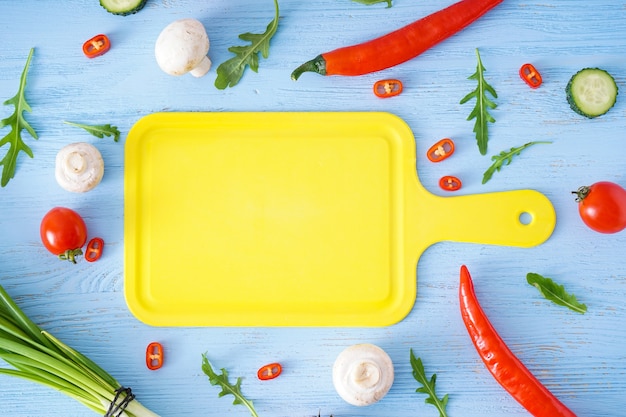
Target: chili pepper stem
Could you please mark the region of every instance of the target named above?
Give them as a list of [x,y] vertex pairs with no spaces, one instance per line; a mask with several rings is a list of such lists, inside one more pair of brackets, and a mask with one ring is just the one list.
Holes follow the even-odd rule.
[[295,81],[305,72],[313,72],[317,73],[321,75],[326,75],[326,61],[322,55],[318,55],[318,56],[311,60],[304,63],[294,70],[291,75],[291,79]]

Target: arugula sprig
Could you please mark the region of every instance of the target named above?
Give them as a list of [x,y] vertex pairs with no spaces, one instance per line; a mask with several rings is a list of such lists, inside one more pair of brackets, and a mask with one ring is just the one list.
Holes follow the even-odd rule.
[[502,166],[506,165],[510,165],[514,156],[518,155],[525,149],[536,144],[548,144],[553,142],[547,141],[532,141],[518,147],[513,147],[509,150],[500,152],[500,154],[492,156],[493,163],[485,172],[483,176],[482,184],[484,184],[490,180],[495,172],[500,170]]
[[558,284],[551,279],[535,273],[527,273],[527,282],[531,285],[537,288],[544,297],[558,305],[566,307],[578,313],[583,314],[587,311],[587,306],[577,300],[576,296],[567,292],[563,285]]
[[0,121],[0,128],[7,126],[11,127],[10,132],[0,140],[0,148],[8,143],[9,148],[6,154],[0,163],[3,167],[1,180],[0,183],[2,187],[6,186],[10,180],[14,177],[15,173],[18,156],[21,150],[33,159],[33,153],[31,149],[23,140],[21,133],[25,128],[34,139],[38,139],[38,135],[29,123],[24,119],[24,111],[33,112],[25,97],[25,92],[27,76],[30,63],[35,49],[31,48],[23,71],[20,79],[20,83],[18,91],[15,96],[5,101],[3,105],[13,105],[15,109],[12,115]]
[[436,380],[436,374],[433,374],[430,379],[426,376],[423,364],[420,358],[416,358],[411,348],[410,353],[410,361],[413,371],[413,376],[422,386],[415,391],[429,395],[424,401],[428,404],[432,404],[438,409],[440,417],[447,417],[446,408],[448,400],[448,394],[444,395],[440,400],[437,396],[435,388]]
[[229,382],[227,369],[221,368],[221,374],[218,375],[213,369],[205,353],[203,356],[202,370],[209,378],[210,385],[219,385],[222,389],[218,396],[221,397],[228,395],[233,395],[235,398],[232,405],[243,405],[247,407],[251,413],[253,417],[259,417],[253,405],[252,401],[248,400],[241,392],[241,386],[242,378],[238,377],[234,385]]
[[223,89],[234,86],[239,82],[247,65],[253,71],[258,73],[259,59],[258,53],[262,53],[263,58],[267,59],[269,55],[270,41],[278,29],[279,15],[279,7],[278,0],[274,0],[275,10],[275,14],[274,18],[268,25],[265,32],[261,34],[256,34],[248,32],[239,35],[240,39],[251,43],[250,45],[242,46],[232,46],[228,50],[236,55],[219,65],[216,71],[217,75],[215,82],[215,86],[219,89]]
[[113,136],[114,141],[118,143],[121,133],[117,127],[110,124],[92,125],[77,123],[68,121],[64,121],[66,124],[81,128],[92,134],[94,136],[100,138]]
[[497,107],[496,103],[486,96],[488,92],[494,99],[498,97],[495,90],[484,78],[484,73],[486,70],[482,63],[478,48],[476,49],[477,61],[477,68],[475,73],[471,75],[468,79],[477,81],[477,87],[471,92],[466,95],[460,102],[462,105],[474,97],[476,100],[475,106],[467,118],[468,120],[476,119],[473,131],[474,130],[480,154],[485,155],[487,151],[488,139],[488,122],[493,123],[496,121],[489,112],[489,109],[494,109]]

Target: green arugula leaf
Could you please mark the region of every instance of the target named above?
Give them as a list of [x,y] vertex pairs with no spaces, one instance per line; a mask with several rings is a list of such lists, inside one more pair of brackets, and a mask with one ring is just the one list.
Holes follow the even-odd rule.
[[504,151],[500,152],[500,154],[492,156],[491,158],[494,162],[485,172],[483,176],[482,184],[484,184],[490,180],[495,172],[500,170],[503,165],[510,165],[514,156],[518,155],[525,149],[533,145],[538,144],[548,144],[553,142],[547,141],[533,141],[525,144],[521,146],[512,148],[508,151]]
[[274,0],[275,10],[275,17],[268,25],[265,32],[261,34],[255,34],[249,32],[239,35],[239,39],[250,42],[250,45],[230,47],[228,50],[236,55],[218,66],[217,71],[217,77],[214,85],[219,89],[223,89],[234,86],[239,82],[247,65],[253,71],[258,73],[259,59],[259,51],[266,60],[269,56],[270,40],[277,31],[279,19],[279,8],[278,1]]
[[478,49],[476,49],[477,61],[477,68],[475,73],[471,75],[468,79],[477,81],[477,85],[476,89],[466,95],[460,102],[461,105],[473,98],[476,98],[475,107],[469,115],[467,120],[476,119],[473,131],[475,132],[479,150],[482,155],[485,155],[487,151],[488,135],[488,122],[494,123],[495,119],[490,115],[489,110],[497,107],[496,103],[487,97],[488,92],[494,99],[498,97],[494,88],[488,84],[484,78],[485,69],[482,63]]
[[30,63],[35,49],[31,48],[23,71],[20,80],[20,85],[18,91],[15,96],[5,101],[3,105],[13,105],[15,109],[14,113],[10,116],[0,121],[0,128],[7,126],[11,126],[11,131],[0,140],[0,148],[8,143],[9,148],[6,154],[0,163],[3,167],[1,181],[0,183],[3,188],[15,175],[17,160],[20,151],[22,151],[33,159],[33,154],[31,148],[22,140],[21,131],[25,128],[34,139],[38,139],[37,134],[24,117],[23,111],[33,112],[25,97],[25,92],[27,76]]
[[238,377],[236,382],[233,386],[228,379],[228,372],[223,367],[221,370],[221,375],[218,375],[213,369],[205,353],[203,356],[202,370],[209,378],[211,385],[219,385],[222,389],[218,396],[218,397],[222,397],[226,395],[233,395],[235,398],[232,405],[243,405],[247,407],[251,413],[253,417],[259,417],[253,406],[252,401],[248,400],[241,392],[241,386],[242,378]]
[[64,121],[66,124],[81,128],[92,134],[94,136],[100,138],[113,136],[115,142],[118,142],[121,134],[117,127],[110,124],[94,125],[90,125],[72,122],[68,121]]
[[448,400],[448,394],[444,395],[444,397],[440,399],[437,397],[435,389],[436,379],[436,374],[433,374],[430,379],[427,378],[421,359],[415,357],[412,348],[410,351],[410,362],[413,369],[413,376],[422,386],[415,391],[417,392],[426,394],[429,396],[425,399],[425,403],[434,405],[438,410],[441,417],[447,417],[446,408]]
[[392,0],[351,0],[358,3],[367,5],[371,5],[379,3],[385,3],[385,1],[388,5],[387,8],[393,7],[392,6]]
[[547,278],[535,273],[527,273],[527,282],[531,285],[537,288],[544,297],[558,305],[566,307],[576,312],[583,314],[587,311],[587,306],[578,301],[575,295],[568,293],[563,286],[556,283],[551,278]]

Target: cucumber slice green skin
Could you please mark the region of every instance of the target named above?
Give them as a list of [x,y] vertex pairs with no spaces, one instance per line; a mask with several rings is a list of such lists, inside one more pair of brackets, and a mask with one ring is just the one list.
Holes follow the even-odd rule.
[[100,0],[100,5],[104,8],[109,12],[116,15],[126,16],[132,14],[136,13],[144,7],[147,1],[148,0]]
[[604,114],[610,110],[614,105],[616,101],[618,93],[618,88],[613,78],[607,71],[597,68],[584,68],[572,76],[566,87],[566,92],[567,100],[571,108],[577,113],[588,118],[594,118]]

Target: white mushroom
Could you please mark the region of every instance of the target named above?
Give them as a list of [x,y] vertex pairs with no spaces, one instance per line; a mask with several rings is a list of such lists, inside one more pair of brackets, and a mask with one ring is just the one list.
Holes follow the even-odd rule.
[[372,404],[383,398],[392,386],[394,378],[394,370],[392,361],[385,351],[379,347],[372,344],[358,344],[346,348],[337,358],[333,367],[333,383],[338,394],[348,403],[358,406],[364,406]]
[[97,148],[89,143],[81,142],[68,145],[61,149],[56,156],[56,160],[55,177],[60,186],[66,190],[79,193],[89,191],[99,184],[103,176],[104,170],[104,163],[101,155]]
[[211,66],[211,62],[207,56],[209,48],[209,39],[202,23],[195,19],[187,18],[174,21],[166,27],[162,31],[157,39],[155,46],[155,56],[158,64],[163,71],[171,75],[179,76],[189,72],[196,77],[202,77],[208,72]]

